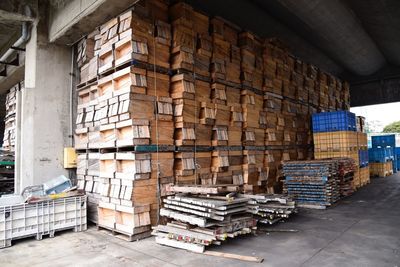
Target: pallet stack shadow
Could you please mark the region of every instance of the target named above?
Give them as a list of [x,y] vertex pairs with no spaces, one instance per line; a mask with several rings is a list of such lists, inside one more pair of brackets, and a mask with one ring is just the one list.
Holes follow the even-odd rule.
[[350,158],[339,158],[335,159],[328,159],[305,161],[285,161],[283,164],[283,172],[285,176],[285,185],[284,190],[296,203],[299,207],[324,209],[336,202],[341,198],[353,194],[353,188],[352,183],[355,167],[355,161]]
[[[124,217],[120,212],[143,216],[134,223],[142,230],[156,223],[160,198],[167,195],[166,187],[168,183],[205,185],[226,184],[240,185],[245,192],[273,192],[281,190],[281,161],[311,158],[310,114],[325,110],[349,109],[349,88],[348,84],[291,55],[279,41],[274,39],[262,39],[219,17],[210,18],[184,3],[178,3],[170,6],[162,0],[143,0],[135,5],[135,9],[109,21],[79,42],[77,46],[77,63],[80,69],[80,77],[75,145],[80,152],[78,166],[79,187],[85,189],[94,208],[99,204],[102,217],[114,218],[114,229]],[[95,222],[95,209],[89,207],[89,212]],[[113,223],[106,223],[107,228],[112,228]],[[120,206],[130,207],[130,212]]]
[[353,181],[353,188],[355,190],[369,182],[368,174],[367,176],[365,171],[368,171],[368,164],[365,160],[365,156],[368,155],[367,148],[367,135],[361,131],[365,128],[360,126],[357,132],[357,120],[362,120],[349,111],[336,111],[334,112],[325,112],[313,114],[312,119],[313,130],[314,150],[314,155],[315,159],[340,158],[346,157],[354,159],[357,167],[356,168]]
[[370,176],[375,177],[385,177],[390,175],[397,171],[397,156],[396,139],[394,134],[389,135],[373,136],[371,138],[372,144],[372,148],[368,149],[369,156]]
[[5,127],[4,130],[3,142],[2,149],[9,151],[15,151],[15,137],[16,121],[16,117],[17,93],[20,89],[20,88],[24,86],[24,82],[20,82],[11,88],[10,89],[6,96],[5,105],[6,112],[4,120]]

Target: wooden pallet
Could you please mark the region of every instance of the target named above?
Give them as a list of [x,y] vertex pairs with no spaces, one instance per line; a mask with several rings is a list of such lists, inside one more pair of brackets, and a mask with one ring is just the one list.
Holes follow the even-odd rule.
[[126,241],[130,242],[137,241],[147,238],[151,236],[151,232],[150,227],[148,227],[149,229],[141,233],[133,234],[131,234],[115,229],[106,226],[98,225],[97,223],[97,230],[103,233],[120,239]]

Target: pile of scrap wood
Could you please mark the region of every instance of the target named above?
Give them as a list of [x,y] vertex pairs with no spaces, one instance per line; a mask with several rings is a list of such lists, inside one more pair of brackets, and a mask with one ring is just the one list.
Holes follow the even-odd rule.
[[297,213],[296,204],[290,197],[284,195],[274,194],[259,194],[255,195],[241,194],[240,197],[248,198],[248,211],[254,215],[258,222],[265,224],[273,224],[283,219],[289,218],[292,214]]
[[[166,225],[159,225],[153,228],[153,233],[156,237],[156,242],[160,244],[196,252],[204,252],[205,247],[213,244],[218,245],[229,237],[233,238],[239,235],[251,233],[256,230],[256,221],[251,214],[247,212],[248,199],[241,197],[235,197],[233,192],[223,196],[220,192],[226,192],[230,188],[221,186],[217,187],[177,186],[170,188],[177,193],[164,199],[164,206],[160,211],[160,215],[172,221]],[[188,192],[192,187],[195,194],[179,192],[181,191]],[[197,193],[201,191],[205,193]]]
[[163,200],[163,207],[160,211],[160,215],[170,221],[163,225],[159,225],[153,228],[153,233],[156,237],[156,242],[160,244],[196,252],[204,252],[206,246],[215,245],[219,245],[229,237],[233,238],[239,235],[253,233],[257,228],[257,222],[268,224],[272,224],[286,218],[297,212],[296,203],[289,197],[283,195],[273,194],[261,194],[255,195],[238,193],[244,188],[232,185],[204,186],[206,185],[198,186],[172,186],[168,189],[176,194],[168,197]]
[[309,161],[288,161],[283,163],[283,172],[285,176],[285,190],[288,194],[288,196],[293,198],[300,206],[311,208],[325,208],[336,202],[340,197],[340,189],[339,182],[337,178],[338,172],[338,160],[311,160]]

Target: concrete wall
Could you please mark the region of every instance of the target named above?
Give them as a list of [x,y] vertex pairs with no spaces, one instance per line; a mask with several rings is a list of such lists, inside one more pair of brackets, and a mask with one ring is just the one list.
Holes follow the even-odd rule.
[[69,175],[63,167],[63,148],[70,143],[70,111],[70,91],[71,47],[48,43],[47,28],[39,23],[32,28],[31,38],[26,46],[25,86],[20,95],[20,108],[19,112],[20,125],[17,129],[18,144],[16,177],[17,181],[17,191],[22,190],[25,186],[39,184],[58,175]]

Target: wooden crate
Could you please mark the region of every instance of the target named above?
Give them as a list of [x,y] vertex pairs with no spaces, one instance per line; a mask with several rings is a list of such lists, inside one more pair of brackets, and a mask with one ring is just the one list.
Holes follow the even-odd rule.
[[357,133],[352,131],[339,131],[335,132],[313,133],[314,147],[315,152],[328,152],[353,151],[357,150],[358,146],[358,142]]
[[391,161],[383,163],[369,163],[369,172],[371,177],[385,177],[393,174],[393,166]]

